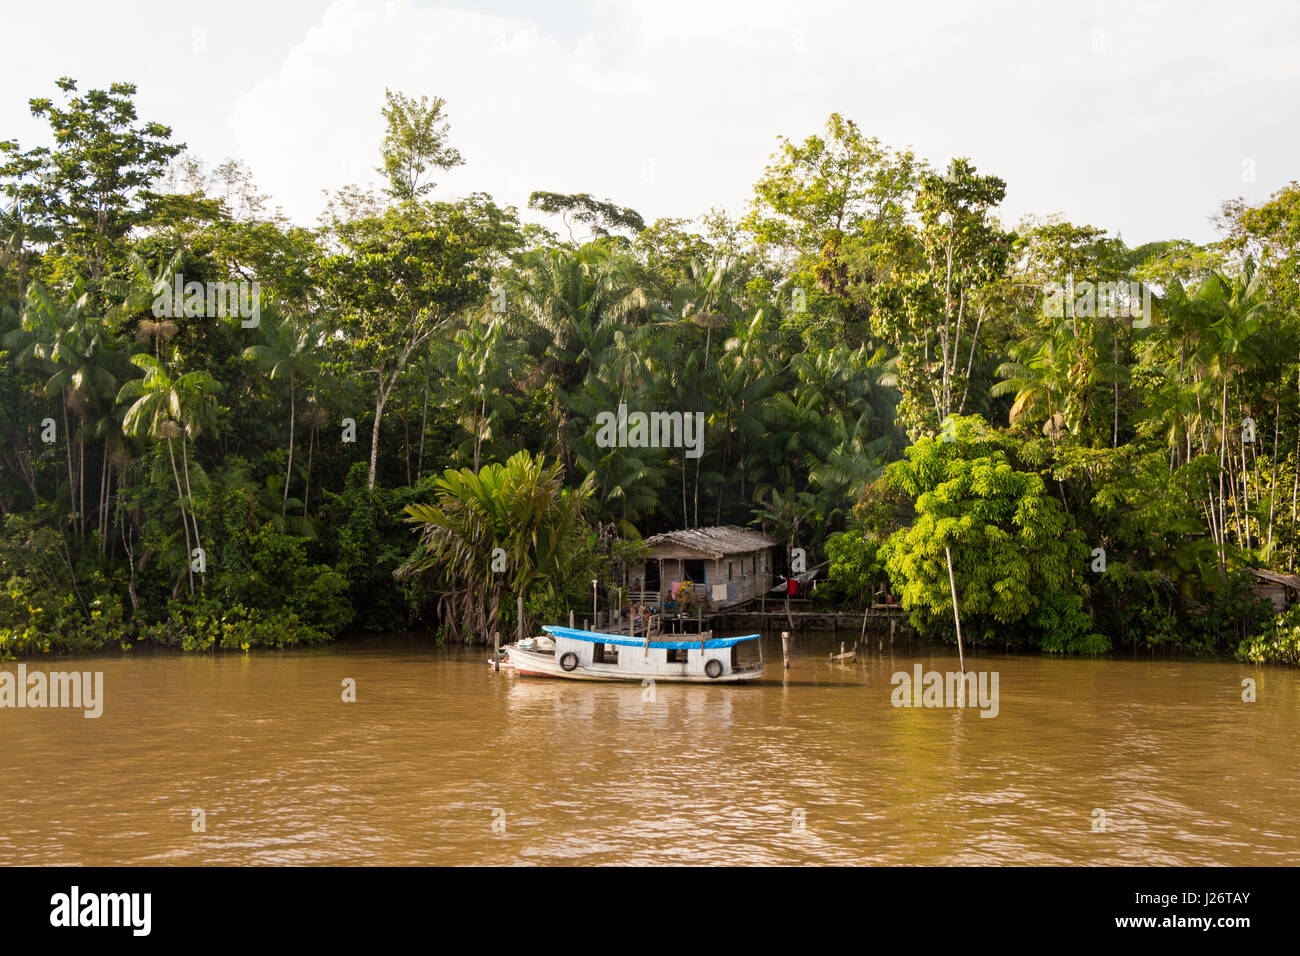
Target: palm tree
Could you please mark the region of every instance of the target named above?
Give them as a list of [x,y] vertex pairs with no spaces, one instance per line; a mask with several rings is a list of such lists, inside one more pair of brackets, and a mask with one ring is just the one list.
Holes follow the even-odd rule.
[[[125,382],[117,396],[118,403],[131,403],[123,420],[123,433],[133,436],[145,435],[167,441],[170,462],[176,485],[188,553],[191,545],[190,522],[193,523],[193,545],[202,550],[200,532],[195,514],[189,474],[187,446],[189,439],[196,438],[213,417],[213,402],[209,395],[217,385],[206,371],[193,371],[173,379],[159,359],[145,352],[132,356],[131,363],[145,372],[144,377]],[[177,467],[173,441],[181,437],[184,488],[182,492],[181,469]],[[194,593],[192,568],[189,572],[190,594]]]
[[1070,392],[1069,367],[1072,355],[1069,343],[1072,334],[1070,322],[1062,322],[1050,329],[1037,331],[1028,337],[1010,346],[1012,360],[999,365],[995,373],[1002,379],[991,387],[990,392],[994,397],[1012,394],[1014,399],[1009,415],[1009,424],[1014,425],[1023,418],[1033,422],[1045,420],[1054,444],[1059,430],[1057,422],[1064,423],[1067,398]]
[[[431,577],[441,590],[440,611],[455,636],[466,626],[486,641],[499,627],[503,598],[507,590],[528,600],[541,592],[553,600],[566,582],[586,579],[582,541],[590,530],[586,518],[595,484],[590,474],[578,489],[565,489],[559,461],[547,466],[543,457],[532,458],[527,452],[519,452],[503,464],[490,464],[475,472],[468,469],[448,470],[436,481],[437,503],[407,506],[407,521],[420,527],[419,551],[396,572],[399,578]],[[493,571],[494,555],[499,547],[505,554],[505,572]]]
[[[721,525],[727,487],[727,466],[734,460],[740,475],[735,499],[746,502],[746,484],[749,477],[749,447],[761,447],[767,431],[763,415],[764,404],[777,389],[777,376],[773,364],[774,342],[765,318],[765,310],[759,309],[750,317],[741,317],[735,321],[718,363],[718,401],[723,420],[722,453],[716,523]],[[733,441],[736,446],[733,458]]]
[[595,240],[576,249],[558,248],[526,253],[518,270],[503,285],[512,308],[506,314],[509,331],[533,342],[543,354],[539,372],[551,380],[560,406],[559,450],[567,468],[573,466],[570,403],[586,376],[604,360],[618,330],[633,327],[649,313],[650,301],[646,288],[637,275],[632,261],[610,240]]
[[84,437],[79,440],[79,455],[74,455],[72,444],[75,430],[70,427],[68,412],[70,408],[78,414],[80,426],[84,426],[88,407],[114,387],[113,375],[107,370],[103,346],[104,324],[86,316],[89,294],[81,281],[76,280],[67,301],[57,300],[40,282],[32,282],[28,290],[19,328],[10,331],[3,339],[4,347],[13,350],[16,364],[33,368],[45,377],[44,391],[47,396],[59,395],[62,414],[69,488],[69,506],[80,532],[84,537]]
[[[1265,318],[1271,314],[1271,305],[1261,275],[1256,271],[1252,262],[1247,261],[1241,274],[1231,278],[1218,271],[1210,274],[1197,288],[1191,299],[1212,317],[1212,323],[1196,358],[1206,371],[1207,378],[1218,386],[1220,410],[1219,437],[1219,525],[1226,528],[1226,504],[1224,487],[1229,439],[1227,412],[1228,386],[1234,375],[1252,364],[1259,347],[1255,337]],[[1249,522],[1238,511],[1238,500],[1234,493],[1233,502],[1239,542],[1250,548]],[[1243,463],[1243,489],[1248,480]],[[1221,562],[1227,559],[1221,550]]]
[[[710,364],[712,331],[736,319],[739,312],[736,296],[738,281],[736,266],[729,257],[722,257],[708,264],[694,258],[686,269],[686,281],[673,291],[674,310],[683,321],[706,329],[703,358],[700,367],[697,403],[711,405],[712,385],[710,380],[716,378],[715,368]],[[699,502],[700,472],[704,456],[700,454],[695,463],[694,504],[693,524],[699,527]]]
[[292,472],[296,430],[296,389],[300,381],[312,382],[319,378],[322,366],[327,330],[326,322],[318,320],[300,327],[287,317],[277,321],[264,321],[268,317],[263,315],[262,327],[268,344],[247,347],[242,355],[269,369],[271,381],[287,381],[290,395],[290,419],[288,453],[281,508],[282,518],[287,508]]
[[485,442],[490,442],[497,433],[496,425],[509,415],[514,405],[511,394],[516,384],[527,376],[528,358],[520,342],[508,337],[501,322],[493,320],[489,314],[471,318],[466,327],[455,332],[450,340],[440,342],[435,359],[443,368],[446,385],[443,391],[442,405],[452,412],[466,435],[469,448],[461,453],[471,460],[474,472],[480,468]]

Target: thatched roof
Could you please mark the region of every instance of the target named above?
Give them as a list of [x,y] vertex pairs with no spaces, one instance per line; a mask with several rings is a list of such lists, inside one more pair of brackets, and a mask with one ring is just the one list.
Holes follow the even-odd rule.
[[1261,580],[1274,584],[1284,586],[1295,590],[1300,591],[1300,576],[1282,574],[1263,569],[1250,569],[1255,576]]
[[653,551],[658,548],[675,546],[695,551],[704,556],[716,559],[730,554],[749,553],[778,546],[778,542],[759,531],[735,526],[723,526],[674,531],[651,536],[644,541]]

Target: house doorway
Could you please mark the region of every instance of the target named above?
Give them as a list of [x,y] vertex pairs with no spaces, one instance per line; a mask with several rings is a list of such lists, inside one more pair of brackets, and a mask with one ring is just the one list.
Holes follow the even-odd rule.
[[644,591],[658,594],[661,590],[661,582],[660,561],[657,559],[646,560],[645,569]]

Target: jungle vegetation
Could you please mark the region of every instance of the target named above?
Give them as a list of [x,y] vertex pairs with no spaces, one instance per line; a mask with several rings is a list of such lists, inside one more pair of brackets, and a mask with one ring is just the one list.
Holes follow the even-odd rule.
[[[427,629],[451,640],[480,640],[515,627],[515,595],[524,594],[529,627],[589,603],[591,577],[614,580],[644,535],[679,527],[750,524],[831,564],[817,599],[857,607],[891,591],[926,636],[953,638],[946,554],[952,554],[966,638],[978,645],[1073,653],[1169,647],[1296,662],[1300,616],[1274,616],[1250,591],[1250,568],[1296,572],[1300,467],[1300,184],[1255,207],[1229,198],[1217,213],[1220,239],[1205,246],[1174,238],[1133,247],[1097,228],[1050,217],[1003,223],[1004,181],[961,156],[940,167],[878,141],[841,114],[801,139],[780,139],[744,213],[651,221],[609,199],[537,190],[531,218],[485,194],[440,198],[436,175],[462,162],[441,99],[389,93],[376,157],[385,187],[342,189],[314,227],[289,222],[235,159],[211,167],[187,153],[165,124],[137,118],[132,84],[83,92],[67,77],[29,106],[50,128],[44,145],[0,144],[0,657],[156,641],[198,650],[329,641],[349,629]],[[672,447],[603,447],[593,422],[619,407],[705,415],[706,438],[699,458]],[[237,306],[256,282],[257,314]]]

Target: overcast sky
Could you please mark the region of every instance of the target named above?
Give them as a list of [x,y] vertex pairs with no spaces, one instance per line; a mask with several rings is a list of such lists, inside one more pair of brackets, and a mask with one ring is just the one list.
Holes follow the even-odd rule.
[[453,141],[468,162],[441,179],[435,198],[482,190],[522,208],[533,189],[591,193],[637,209],[647,218],[694,217],[715,205],[739,214],[780,135],[802,140],[838,110],[890,146],[910,146],[936,166],[959,154],[1009,183],[1003,218],[1052,214],[1120,232],[1130,245],[1161,238],[1212,239],[1209,217],[1230,196],[1258,200],[1300,175],[1300,5],[1293,0],[1219,3],[920,0],[889,2],[646,0],[580,0],[542,4],[511,0],[223,0],[217,4],[138,0],[128,4],[56,1],[8,7],[0,69],[0,138],[16,138],[27,148],[43,142],[44,130],[28,114],[29,97],[56,94],[54,79],[69,74],[85,89],[121,80],[137,83],[140,116],[171,125],[177,139],[210,164],[233,155],[250,165],[261,188],[292,217],[310,225],[322,207],[322,190],[375,181],[384,88],[446,97]]

